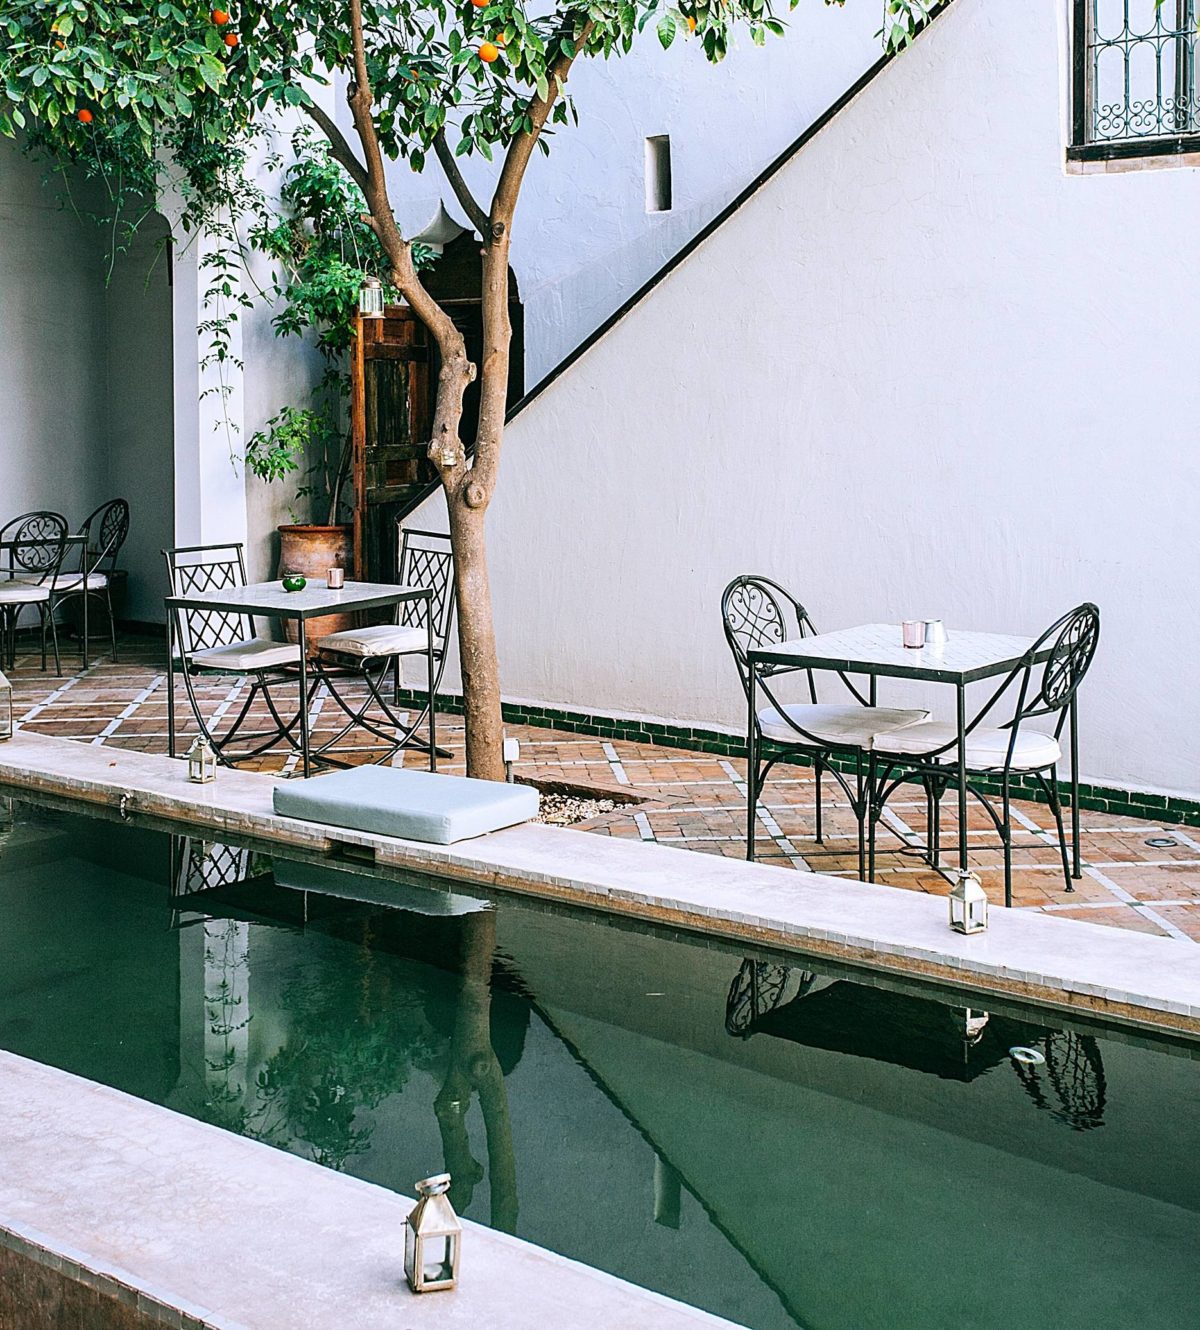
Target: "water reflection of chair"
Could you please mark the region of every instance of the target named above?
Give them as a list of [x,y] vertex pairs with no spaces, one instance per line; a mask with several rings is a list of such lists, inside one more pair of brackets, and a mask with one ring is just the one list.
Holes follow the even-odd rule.
[[1014,1063],[1015,1070],[1026,1092],[1037,1107],[1047,1109],[1055,1118],[1076,1131],[1087,1131],[1103,1126],[1106,1103],[1106,1080],[1099,1045],[1094,1038],[1068,1031],[1046,1033],[1043,1044],[1047,1080],[1057,1101],[1057,1107],[1052,1105],[1044,1090],[1035,1067]]
[[241,883],[263,876],[263,870],[256,865],[254,853],[249,849],[191,837],[172,836],[170,847],[171,868],[170,873],[171,893],[173,897],[184,897]]
[[[1005,1063],[1012,1066],[1033,1103],[1076,1131],[1102,1126],[1107,1089],[1100,1049],[1094,1039],[993,1013],[985,1019],[975,1010],[879,987],[842,980],[821,983],[809,972],[746,958],[734,979],[726,1001],[726,1031],[742,1039],[761,1032],[807,1047],[842,1053],[966,1083]],[[1019,1044],[1044,1051],[1045,1069],[1017,1063],[1008,1051]],[[794,994],[787,993],[791,974],[805,976]]]
[[[806,970],[795,970],[793,979],[793,967],[745,958],[730,987],[726,1005],[726,1030],[731,1036],[748,1038],[766,1015],[788,1001],[804,996],[815,982],[815,975]],[[795,989],[789,997],[788,987]]]

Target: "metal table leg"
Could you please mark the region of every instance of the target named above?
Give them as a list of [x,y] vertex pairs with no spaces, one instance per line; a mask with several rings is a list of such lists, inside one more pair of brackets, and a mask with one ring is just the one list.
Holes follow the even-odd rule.
[[965,757],[966,705],[965,696],[965,685],[960,682],[957,686],[957,732],[958,754],[958,807],[959,829],[959,868],[965,872],[968,868],[967,811],[967,775]]
[[746,746],[747,760],[747,836],[746,859],[751,862],[754,858],[754,848],[757,792],[755,787],[758,761],[756,743],[756,705],[755,700],[756,676],[753,663],[748,661],[748,713]]
[[307,659],[306,624],[302,617],[298,622],[298,637],[300,653],[299,672],[299,693],[302,766],[304,778],[308,778],[311,773],[311,767],[307,675],[308,664]]
[[173,630],[174,616],[173,610],[168,609],[167,614],[167,695],[168,717],[168,743],[169,757],[176,757],[174,662],[174,634]]
[[1074,879],[1082,878],[1080,832],[1077,707],[1077,694],[1072,696],[1069,707],[1071,778],[1072,875]]
[[429,770],[436,773],[437,765],[436,725],[435,714],[435,677],[433,643],[433,624],[434,607],[432,590],[427,594],[427,671],[429,718]]

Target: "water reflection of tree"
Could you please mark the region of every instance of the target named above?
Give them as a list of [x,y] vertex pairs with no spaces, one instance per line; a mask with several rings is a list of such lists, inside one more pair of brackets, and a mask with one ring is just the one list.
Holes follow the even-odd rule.
[[492,1228],[515,1233],[518,1211],[515,1156],[504,1075],[491,1038],[492,980],[496,946],[496,914],[489,910],[464,917],[461,978],[445,1078],[435,1103],[443,1143],[445,1169],[452,1174],[451,1202],[460,1213],[468,1209],[475,1187],[484,1177],[484,1168],[472,1153],[466,1119],[472,1095],[477,1093],[485,1126]]
[[[370,1147],[372,1128],[363,1115],[403,1089],[415,1067],[434,1067],[441,1061],[445,1040],[428,1023],[422,998],[392,957],[375,952],[370,920],[360,920],[353,946],[325,954],[315,950],[283,987],[280,998],[288,1019],[286,1040],[259,1069],[251,1085],[245,1086],[243,1070],[231,1063],[206,1067],[205,1103],[200,1115],[220,1126],[299,1153],[299,1147],[319,1164],[339,1170]],[[209,1032],[217,1035],[231,1022],[217,992],[205,996]]]
[[[472,1098],[477,1094],[485,1126],[492,1226],[513,1233],[517,1220],[516,1167],[503,1067],[493,1045],[493,971],[496,949],[494,912],[465,915],[437,938],[438,944],[459,950],[460,970],[453,1002],[445,1005],[427,983],[416,982],[412,965],[378,938],[373,918],[350,920],[338,930],[340,947],[307,950],[279,995],[287,1026],[285,1040],[253,1075],[247,1065],[246,1035],[254,1004],[248,1001],[247,949],[205,955],[215,968],[205,999],[207,1052],[203,1101],[196,1114],[219,1126],[309,1156],[319,1163],[339,1170],[371,1147],[372,1124],[365,1115],[405,1087],[414,1069],[445,1073],[435,1104],[454,1207],[465,1212],[486,1169],[472,1154],[466,1120]],[[501,1023],[509,1035],[523,1027],[501,1008]],[[387,934],[397,921],[384,915],[380,925]],[[225,924],[217,928],[242,930],[255,925]],[[439,1019],[449,1004],[452,1024]]]

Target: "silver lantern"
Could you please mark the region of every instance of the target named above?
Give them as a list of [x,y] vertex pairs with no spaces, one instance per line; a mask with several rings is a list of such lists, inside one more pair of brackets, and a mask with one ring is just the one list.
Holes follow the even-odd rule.
[[416,1187],[420,1199],[406,1220],[404,1267],[408,1283],[414,1294],[455,1288],[458,1272],[462,1226],[452,1207],[447,1194],[451,1183],[450,1174],[440,1174],[417,1182]]
[[949,920],[951,928],[963,934],[979,933],[986,930],[988,922],[988,901],[977,876],[968,870],[959,870],[956,880],[949,893]]
[[11,683],[4,674],[0,671],[0,741],[10,739],[14,731],[13,708],[13,691]]
[[361,284],[359,294],[359,312],[363,318],[382,318],[384,314],[384,290],[381,282],[377,277],[367,276]]
[[216,780],[217,768],[217,757],[205,736],[198,736],[187,751],[188,774],[190,781],[197,783],[208,783]]

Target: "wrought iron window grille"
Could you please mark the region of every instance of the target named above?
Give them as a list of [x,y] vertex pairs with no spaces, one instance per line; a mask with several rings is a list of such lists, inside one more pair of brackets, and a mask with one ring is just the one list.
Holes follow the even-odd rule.
[[1098,160],[1200,152],[1200,93],[1196,81],[1197,0],[1074,0],[1073,29],[1073,133],[1068,155],[1075,160]]

